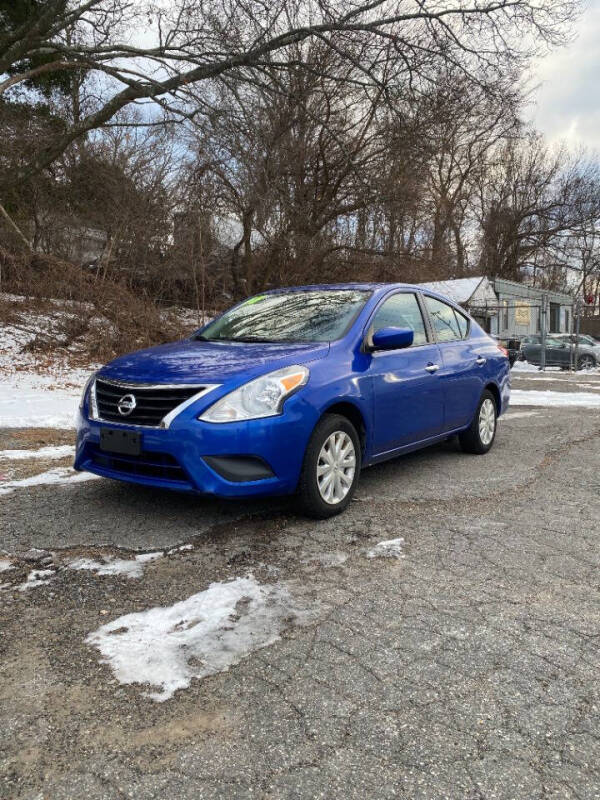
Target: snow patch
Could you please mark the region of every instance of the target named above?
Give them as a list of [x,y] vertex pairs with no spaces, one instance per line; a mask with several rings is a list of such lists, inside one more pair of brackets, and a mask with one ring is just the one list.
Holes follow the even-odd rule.
[[[516,361],[511,369],[511,372],[540,372],[539,367],[530,363],[526,361]],[[546,372],[551,371],[560,372],[560,367],[546,367]]]
[[51,569],[34,569],[29,573],[25,582],[17,587],[18,590],[22,592],[34,587],[47,584],[50,578],[55,575],[55,571]]
[[2,294],[0,298],[10,301],[17,313],[18,321],[1,327],[2,347],[0,351],[0,427],[37,427],[70,428],[74,427],[77,405],[83,387],[92,370],[72,368],[65,353],[42,354],[28,350],[27,346],[38,336],[57,331],[57,327],[67,318],[81,312],[81,307],[65,301],[54,301],[44,311],[28,308],[24,298]]
[[189,551],[193,550],[193,544],[185,544],[180,546],[169,549],[167,552],[168,555],[172,555],[178,553],[176,552]]
[[509,411],[508,413],[503,415],[498,418],[500,422],[501,421],[516,419],[521,418],[525,418],[539,416],[540,412],[535,411],[531,411],[515,412]]
[[77,408],[85,378],[77,389],[55,388],[56,381],[53,377],[22,373],[16,373],[0,381],[0,426],[8,428],[23,427],[40,427],[66,429],[74,427]]
[[512,376],[513,380],[520,380],[534,383],[541,382],[550,382],[555,384],[559,381],[567,382],[565,377],[551,376],[553,377],[543,376],[540,372],[540,375],[534,377],[529,374]]
[[99,477],[90,473],[83,473],[77,472],[69,467],[58,467],[47,471],[24,479],[11,481],[4,483],[0,483],[0,496],[10,493],[18,489],[41,485],[72,484],[95,479]]
[[382,541],[377,544],[366,553],[367,558],[376,558],[380,557],[387,558],[395,558],[397,559],[405,557],[403,550],[405,542],[404,537],[398,537],[400,538]]
[[193,678],[200,678],[227,670],[256,650],[274,644],[289,625],[306,624],[310,615],[296,606],[285,584],[258,584],[253,575],[221,583],[212,583],[207,589],[171,606],[154,608],[121,616],[90,634],[85,641],[100,650],[104,662],[109,664],[116,678],[123,684],[148,684],[157,690],[143,693],[157,702],[167,701],[179,689],[188,687]]
[[0,559],[0,572],[4,572],[9,570],[14,569],[14,565],[11,560],[7,559]]
[[346,562],[349,556],[345,553],[340,551],[335,551],[331,552],[325,552],[314,555],[304,560],[303,563],[308,564],[315,563],[325,568],[331,568],[339,566]]
[[142,577],[145,563],[158,559],[164,554],[161,552],[141,554],[132,559],[118,559],[111,556],[104,556],[101,561],[83,557],[72,561],[67,564],[69,569],[78,570],[87,570],[92,571],[99,575],[124,575],[131,579],[136,579]]
[[0,460],[22,460],[35,458],[54,459],[66,458],[75,454],[75,447],[71,445],[60,445],[58,446],[47,446],[34,450],[12,449],[0,451]]
[[600,408],[600,394],[596,394],[591,392],[569,392],[526,390],[512,390],[510,400],[511,406],[533,406],[556,407],[577,407]]

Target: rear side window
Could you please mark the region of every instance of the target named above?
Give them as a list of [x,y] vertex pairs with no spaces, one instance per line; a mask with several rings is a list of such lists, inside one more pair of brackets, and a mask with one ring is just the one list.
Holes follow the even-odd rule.
[[436,337],[439,342],[447,342],[459,340],[463,338],[456,315],[453,308],[445,303],[436,299],[426,295],[425,300],[432,324],[436,332]]
[[384,301],[374,316],[372,328],[374,332],[386,327],[410,328],[414,332],[413,346],[421,345],[427,343],[426,331],[420,308],[416,296],[411,293],[398,293]]

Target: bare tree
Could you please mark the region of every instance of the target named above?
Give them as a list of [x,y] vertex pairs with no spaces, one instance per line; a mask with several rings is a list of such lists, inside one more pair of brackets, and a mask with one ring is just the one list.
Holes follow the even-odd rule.
[[[52,164],[71,144],[93,130],[111,123],[117,113],[129,104],[152,100],[168,114],[193,115],[210,112],[220,81],[232,75],[254,83],[272,79],[264,72],[278,66],[281,57],[287,69],[290,48],[316,39],[355,67],[346,78],[377,90],[391,90],[402,81],[416,91],[433,78],[442,63],[453,63],[470,81],[483,74],[488,85],[519,64],[539,43],[554,44],[565,39],[565,28],[578,8],[578,0],[454,0],[374,0],[367,2],[340,0],[276,0],[272,4],[256,0],[222,0],[217,4],[203,0],[176,0],[167,6],[123,3],[119,0],[37,0],[28,4],[29,13],[24,19],[13,11],[24,3],[3,2],[0,8],[0,76],[0,94],[45,76],[69,73],[101,77],[97,106],[87,114],[75,114],[63,134],[45,145],[14,179],[22,181]],[[188,88],[204,85],[202,102],[186,103]],[[130,42],[125,32],[134,28],[143,34],[144,45]],[[394,70],[387,68],[392,54]]]
[[489,154],[502,142],[510,141],[521,135],[521,126],[518,118],[520,87],[507,80],[492,93],[483,84],[471,84],[451,68],[441,73],[436,88],[427,99],[424,110],[428,120],[426,135],[431,156],[427,165],[427,193],[431,206],[429,214],[431,227],[428,253],[434,274],[462,276],[469,270],[469,257],[473,249],[473,201],[477,182],[487,171]]
[[573,243],[598,220],[598,181],[597,168],[562,148],[552,150],[545,145],[538,135],[531,134],[524,142],[510,142],[496,150],[495,159],[481,179],[479,200],[480,204],[481,242],[480,268],[484,273],[517,280],[529,275],[535,284],[556,285],[563,282],[566,270],[580,268],[573,257]]

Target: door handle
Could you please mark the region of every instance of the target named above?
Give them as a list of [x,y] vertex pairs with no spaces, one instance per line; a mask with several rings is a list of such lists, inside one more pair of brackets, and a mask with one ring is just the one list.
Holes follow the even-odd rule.
[[476,364],[481,366],[487,363],[487,359],[481,356],[479,356],[476,360]]
[[430,373],[434,373],[440,369],[439,365],[437,364],[430,363],[424,368]]

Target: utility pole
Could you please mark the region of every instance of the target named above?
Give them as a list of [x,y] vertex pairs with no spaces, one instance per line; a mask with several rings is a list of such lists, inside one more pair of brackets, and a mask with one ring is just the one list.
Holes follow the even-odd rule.
[[574,353],[573,338],[575,334],[575,326],[576,306],[576,302],[574,301],[571,307],[571,316],[568,333],[570,334],[570,344],[569,371],[574,371]]
[[582,303],[581,298],[577,298],[575,302],[575,337],[574,360],[574,370],[577,371],[578,365],[578,346],[580,331],[580,323],[582,308]]
[[546,365],[546,341],[547,319],[548,296],[545,292],[542,297],[540,312],[540,332],[541,336],[540,365],[540,371],[545,371]]

